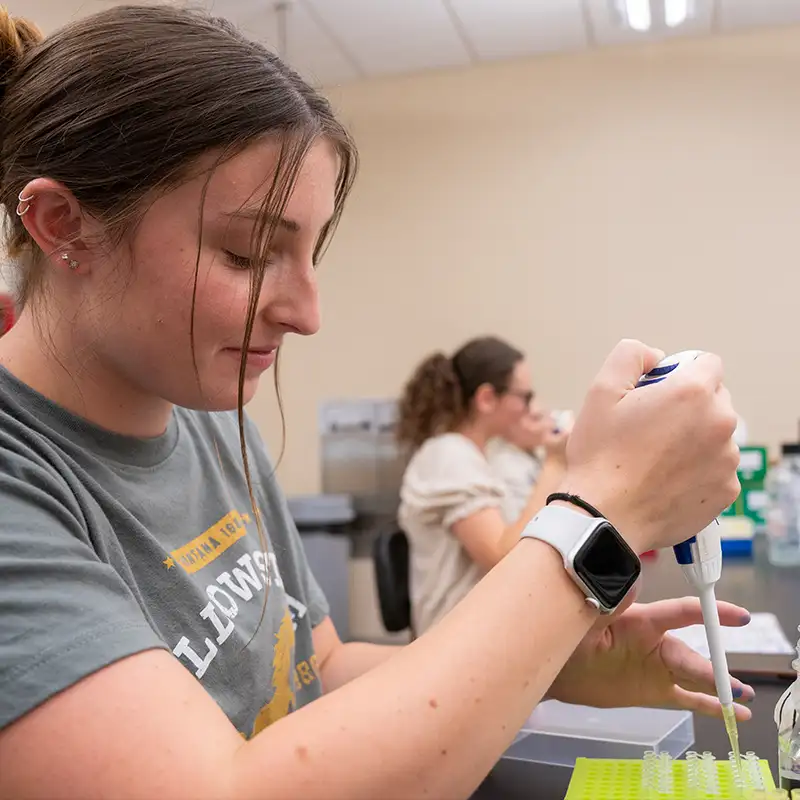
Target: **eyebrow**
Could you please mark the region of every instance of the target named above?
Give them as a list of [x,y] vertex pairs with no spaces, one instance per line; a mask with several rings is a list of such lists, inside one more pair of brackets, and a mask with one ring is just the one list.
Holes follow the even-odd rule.
[[[292,233],[298,233],[301,228],[300,224],[293,220],[283,217],[275,217],[268,214],[267,219],[269,223]],[[233,212],[226,212],[224,216],[230,218],[240,218],[252,220],[260,220],[263,216],[263,212],[258,208],[243,208]]]

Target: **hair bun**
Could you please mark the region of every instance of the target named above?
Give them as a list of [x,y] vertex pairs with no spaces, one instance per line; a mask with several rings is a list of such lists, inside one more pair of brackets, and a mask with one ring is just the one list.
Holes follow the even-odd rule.
[[9,80],[25,55],[34,47],[43,40],[44,36],[40,29],[33,23],[25,19],[12,17],[4,6],[0,6],[0,86],[4,95]]

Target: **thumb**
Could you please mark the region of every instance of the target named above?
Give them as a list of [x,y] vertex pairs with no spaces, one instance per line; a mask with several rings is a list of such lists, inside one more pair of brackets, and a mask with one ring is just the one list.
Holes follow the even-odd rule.
[[619,398],[623,397],[627,392],[635,388],[637,383],[642,376],[654,368],[666,356],[663,351],[650,347],[637,340],[625,339],[618,343],[607,358],[598,376],[597,384],[607,391],[611,391]]

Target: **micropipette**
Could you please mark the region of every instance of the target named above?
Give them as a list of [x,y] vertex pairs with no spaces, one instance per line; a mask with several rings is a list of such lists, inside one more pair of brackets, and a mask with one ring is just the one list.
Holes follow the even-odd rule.
[[[722,562],[721,544],[718,521],[715,520],[701,532],[673,548],[676,559],[689,583],[696,589],[700,602],[718,698],[721,704],[727,733],[738,765],[740,754],[731,683],[715,595],[715,585],[721,576]],[[636,387],[645,386],[660,382],[682,365],[696,359],[703,351],[693,350],[678,353],[664,359],[652,370],[641,378]]]

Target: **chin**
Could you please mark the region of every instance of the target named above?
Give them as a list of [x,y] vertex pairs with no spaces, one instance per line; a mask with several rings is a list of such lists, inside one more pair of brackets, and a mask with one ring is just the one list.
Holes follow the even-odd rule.
[[[194,392],[188,397],[185,392],[177,393],[169,399],[174,405],[190,409],[211,412],[217,412],[230,411],[238,409],[238,383],[229,383],[215,391],[208,391],[204,393]],[[246,380],[243,389],[243,405],[247,405],[254,398],[258,385],[258,381]]]
[[[238,393],[238,389],[235,385],[232,390],[222,393],[216,397],[208,399],[205,406],[205,410],[212,411],[229,411],[238,409],[239,402]],[[242,400],[242,405],[246,406],[255,396],[257,385],[252,387],[245,383]]]

